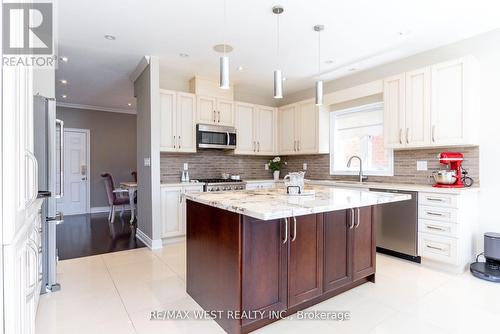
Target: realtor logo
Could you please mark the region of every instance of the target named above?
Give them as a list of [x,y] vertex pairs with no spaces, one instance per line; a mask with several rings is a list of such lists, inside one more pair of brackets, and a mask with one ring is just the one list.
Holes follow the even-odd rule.
[[54,43],[53,4],[49,2],[43,3],[3,3],[2,19],[3,25],[3,64],[9,66],[33,66],[42,67],[53,66],[56,58],[54,55]]

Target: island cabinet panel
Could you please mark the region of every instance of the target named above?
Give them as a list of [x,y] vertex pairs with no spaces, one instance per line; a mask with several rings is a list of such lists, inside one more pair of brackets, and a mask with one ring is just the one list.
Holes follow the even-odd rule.
[[375,229],[373,225],[372,207],[364,207],[357,209],[356,208],[354,229],[352,229],[353,233],[353,280],[355,280],[374,274],[376,265],[375,260],[376,247],[375,234]]
[[289,262],[289,272],[288,307],[290,308],[321,295],[323,288],[322,284],[323,274],[323,214],[314,214],[289,219],[290,223]]
[[[285,237],[285,224],[283,219],[265,221],[243,216],[242,261],[242,306],[244,311],[260,311],[265,312],[282,311],[287,309],[287,267],[288,249]],[[242,321],[243,325],[251,323],[256,320],[244,319]]]
[[324,214],[324,275],[323,279],[324,283],[324,292],[332,291],[351,283],[353,280],[352,251],[351,215],[351,210],[342,210],[340,211],[329,212]]
[[[186,289],[190,296],[205,310],[228,311],[233,312],[241,309],[241,278],[240,261],[241,230],[240,215],[235,213],[187,200],[187,209],[186,257],[187,261],[186,276]],[[226,331],[230,333],[240,333],[240,320],[233,319],[224,313],[217,322]]]

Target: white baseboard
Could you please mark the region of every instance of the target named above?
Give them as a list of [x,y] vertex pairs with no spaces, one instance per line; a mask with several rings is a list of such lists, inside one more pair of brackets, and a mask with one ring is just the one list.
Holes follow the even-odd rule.
[[172,244],[176,243],[186,241],[186,236],[184,235],[182,236],[167,238],[162,239],[163,246],[164,245]]
[[161,239],[159,239],[153,240],[142,231],[138,228],[136,230],[136,237],[141,241],[149,248],[153,250],[157,249],[161,249],[163,245]]
[[[109,206],[104,206],[102,207],[94,207],[90,208],[90,213],[108,213],[109,211]],[[128,205],[125,206],[125,211],[130,211],[130,206]],[[119,206],[116,208],[117,212],[120,212],[120,210]]]

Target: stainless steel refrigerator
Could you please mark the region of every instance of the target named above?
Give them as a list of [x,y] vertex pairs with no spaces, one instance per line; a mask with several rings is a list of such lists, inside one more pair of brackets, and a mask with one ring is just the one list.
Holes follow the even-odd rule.
[[50,192],[50,196],[45,201],[42,207],[42,269],[43,277],[41,293],[52,292],[59,290],[60,286],[57,282],[57,264],[56,229],[57,225],[63,223],[63,214],[56,211],[56,200],[63,197],[64,171],[64,125],[63,121],[56,119],[56,100],[36,95],[34,98],[34,114],[33,118],[34,126],[34,154],[38,162],[38,189],[41,191],[46,191]]

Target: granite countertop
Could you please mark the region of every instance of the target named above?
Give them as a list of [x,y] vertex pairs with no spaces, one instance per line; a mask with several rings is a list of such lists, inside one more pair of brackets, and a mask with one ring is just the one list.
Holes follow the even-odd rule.
[[326,212],[400,201],[411,199],[411,195],[390,193],[372,192],[365,190],[338,188],[333,187],[309,186],[309,185],[304,188],[306,192],[314,191],[315,195],[301,196],[289,196],[284,189],[273,189],[265,190],[220,192],[206,193],[189,193],[185,194],[187,199],[204,204],[263,220],[268,220]]

